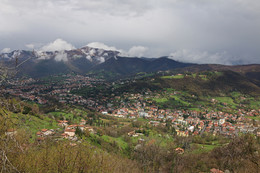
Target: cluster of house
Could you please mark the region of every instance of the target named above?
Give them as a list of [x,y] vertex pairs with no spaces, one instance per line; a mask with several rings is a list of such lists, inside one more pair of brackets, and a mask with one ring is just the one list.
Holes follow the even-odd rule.
[[66,79],[60,83],[60,81],[51,81],[51,83],[46,83],[41,80],[36,80],[31,78],[25,79],[15,79],[10,82],[10,87],[6,88],[0,90],[0,93],[13,95],[14,96],[19,97],[23,99],[32,101],[36,102],[40,104],[47,104],[46,96],[51,96],[59,101],[59,102],[64,103],[76,104],[85,105],[93,105],[93,101],[70,93],[72,90],[79,89],[86,86],[93,87],[93,84],[95,84],[103,81],[100,79],[91,78],[86,76],[76,75],[74,76],[69,74],[60,76]]
[[[156,126],[161,125],[166,127],[166,122],[170,121],[172,126],[175,128],[177,135],[182,136],[197,135],[205,132],[209,133],[213,133],[214,135],[219,134],[226,136],[231,137],[238,135],[238,133],[253,133],[260,136],[259,132],[259,124],[253,124],[251,119],[247,117],[260,116],[260,110],[254,110],[246,111],[242,109],[235,114],[205,110],[204,112],[199,111],[179,110],[164,109],[160,109],[149,102],[146,98],[151,97],[151,93],[147,93],[147,95],[137,94],[126,95],[122,97],[116,96],[115,98],[119,104],[112,103],[111,105],[117,105],[119,106],[100,107],[100,112],[105,115],[117,117],[122,118],[127,118],[131,119],[142,118],[148,119],[150,120],[149,124]],[[128,98],[129,101],[123,101],[122,102],[123,98]],[[178,94],[177,92],[172,94]]]
[[[144,134],[143,133],[139,133],[134,130],[135,131],[128,132],[128,136],[130,137],[134,137],[143,136]],[[141,139],[142,139],[142,138],[141,137]]]
[[[70,93],[70,91],[86,86],[92,87],[96,84],[104,82],[103,80],[77,75],[63,75],[64,79],[63,84],[59,85],[53,81],[47,86],[32,79],[24,80],[25,81],[16,80],[12,81],[12,87],[6,89],[2,89],[0,92],[8,93],[14,95],[41,103],[46,103],[47,101],[43,98],[47,95],[54,97],[62,103],[78,104],[86,106],[90,109],[96,110],[105,115],[123,118],[127,118],[131,119],[142,118],[149,119],[151,125],[156,126],[160,125],[165,126],[166,122],[170,121],[172,126],[176,129],[176,133],[181,136],[196,135],[206,132],[216,134],[221,134],[227,136],[232,136],[236,135],[240,132],[245,133],[258,133],[259,123],[253,124],[251,120],[247,117],[259,116],[260,110],[254,110],[246,111],[242,109],[235,114],[231,114],[220,112],[210,111],[205,108],[205,112],[164,109],[160,109],[151,101],[152,99],[161,98],[162,94],[167,94],[171,96],[181,94],[176,91],[161,93],[152,92],[148,90],[142,93],[133,94],[125,93],[120,96],[116,96],[113,94],[109,97],[102,96],[102,94],[98,93],[97,94],[98,99],[92,98],[85,98]],[[71,136],[76,127],[68,127],[66,134]],[[210,102],[217,102],[213,98]]]
[[[63,132],[64,133],[59,133],[57,137],[62,137],[60,138],[68,139],[74,141],[75,141],[78,139],[76,135],[76,129],[77,129],[83,132],[85,131],[89,131],[91,133],[95,133],[94,129],[86,124],[86,120],[82,119],[79,124],[71,124],[70,126],[67,120],[60,120],[58,121],[58,125],[64,129]],[[52,135],[56,134],[55,130],[51,129],[42,129],[36,133],[37,138],[38,136],[37,140],[40,141],[45,139],[45,137],[50,136],[54,136]]]

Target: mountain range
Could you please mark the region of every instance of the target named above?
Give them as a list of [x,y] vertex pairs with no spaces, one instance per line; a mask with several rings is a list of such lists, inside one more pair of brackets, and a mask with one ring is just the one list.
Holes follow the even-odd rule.
[[190,63],[184,63],[173,60],[167,57],[155,58],[148,58],[126,57],[122,56],[120,52],[116,51],[93,48],[87,46],[78,49],[61,51],[52,51],[48,52],[38,51],[32,51],[18,50],[8,53],[0,54],[0,58],[4,61],[5,64],[11,67],[14,67],[17,59],[18,69],[22,74],[34,77],[41,77],[54,74],[63,73],[75,72],[84,74],[91,72],[99,72],[101,71],[110,72],[116,75],[123,75],[134,74],[140,72],[152,72],[162,70],[166,70],[186,67],[194,65]]
[[193,72],[204,71],[232,71],[240,73],[253,80],[259,85],[260,77],[260,64],[231,66],[211,64],[201,64],[185,63],[176,61],[167,56],[158,58],[149,58],[127,57],[122,55],[119,51],[111,50],[107,50],[86,46],[81,48],[71,50],[55,51],[36,51],[16,50],[9,53],[4,53],[0,54],[1,61],[7,66],[11,67],[15,67],[16,65],[20,75],[26,75],[32,77],[44,77],[49,75],[74,72],[82,74],[99,74],[97,73],[109,74],[112,76],[121,76],[132,75],[141,72],[154,72],[170,70],[174,70],[178,72],[182,72],[189,71]]

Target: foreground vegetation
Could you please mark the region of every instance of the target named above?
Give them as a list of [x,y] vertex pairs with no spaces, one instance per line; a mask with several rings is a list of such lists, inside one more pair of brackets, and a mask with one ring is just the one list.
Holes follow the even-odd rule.
[[[220,136],[215,136],[205,133],[201,136],[180,137],[176,136],[172,130],[166,127],[159,126],[155,127],[147,125],[146,119],[139,119],[135,121],[127,119],[121,119],[105,117],[93,112],[88,112],[75,108],[65,109],[61,112],[51,112],[44,115],[37,106],[14,100],[2,100],[0,112],[0,156],[0,168],[2,172],[207,172],[214,167],[223,171],[228,170],[232,172],[256,172],[259,170],[260,158],[259,154],[260,150],[260,139],[252,135],[243,135],[230,139]],[[65,117],[72,122],[77,122],[83,117],[87,119],[91,116],[91,121],[89,121],[98,133],[92,134],[86,132],[78,134],[79,140],[75,141],[50,137],[42,141],[34,140],[33,134],[41,128],[57,128],[57,120],[61,119]],[[126,134],[133,130],[143,134],[142,138],[145,142],[139,142],[140,137],[131,137]],[[8,129],[16,128],[18,133],[12,136],[6,134]],[[180,153],[175,150],[179,147],[183,148],[184,152]],[[71,117],[71,112],[76,115]]]

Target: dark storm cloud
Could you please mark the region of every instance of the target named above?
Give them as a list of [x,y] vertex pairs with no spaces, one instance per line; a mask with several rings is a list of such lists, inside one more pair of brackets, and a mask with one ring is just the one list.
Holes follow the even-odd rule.
[[91,42],[99,42],[99,45],[105,44],[132,55],[155,57],[166,55],[170,55],[175,59],[182,61],[205,63],[222,63],[226,64],[249,63],[260,63],[260,52],[259,48],[260,42],[260,3],[256,0],[165,0],[158,1],[154,0],[147,1],[133,0],[27,0],[23,1],[15,0],[10,1],[4,0],[0,0],[0,50],[18,49],[27,48],[41,48],[59,38],[68,42],[67,44],[76,47],[81,47]]

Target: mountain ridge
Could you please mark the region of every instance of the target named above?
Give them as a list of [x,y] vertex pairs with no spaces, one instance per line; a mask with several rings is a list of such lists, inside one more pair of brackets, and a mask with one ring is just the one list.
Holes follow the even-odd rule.
[[102,49],[85,46],[83,47],[70,50],[54,51],[39,51],[17,50],[7,53],[0,54],[0,57],[5,65],[10,67],[14,67],[17,59],[17,63],[23,63],[18,69],[21,75],[27,75],[33,77],[41,77],[61,73],[68,73],[73,72],[83,74],[87,74],[91,72],[93,74],[101,72],[110,73],[115,76],[121,76],[132,75],[141,72],[156,72],[161,71],[174,70],[177,72],[184,72],[188,71],[192,72],[207,71],[228,71],[228,70],[240,73],[248,77],[256,84],[260,86],[260,64],[237,65],[205,64],[197,64],[180,62],[172,59],[167,56],[163,56],[158,58],[136,57],[124,57],[119,51]]
[[122,56],[119,51],[108,50],[93,48],[87,46],[78,49],[58,51],[29,51],[19,50],[8,53],[0,54],[0,56],[4,61],[6,65],[13,67],[17,58],[18,64],[24,61],[29,61],[24,64],[19,69],[23,74],[28,75],[34,77],[42,77],[48,75],[59,73],[65,73],[74,72],[83,74],[92,71],[102,71],[111,72],[120,75],[127,75],[136,73],[141,72],[152,72],[162,70],[166,70],[185,67],[190,66],[195,64],[178,62],[167,57],[163,57],[150,59],[146,58],[128,57]]

